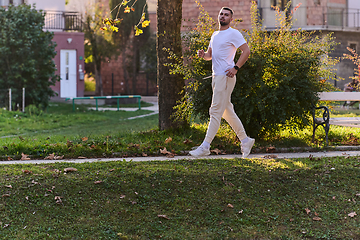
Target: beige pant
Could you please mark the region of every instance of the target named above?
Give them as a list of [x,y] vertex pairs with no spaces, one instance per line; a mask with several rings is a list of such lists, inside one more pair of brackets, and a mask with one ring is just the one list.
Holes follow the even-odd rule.
[[205,139],[206,142],[211,143],[217,132],[220,126],[222,116],[229,124],[235,132],[238,138],[241,140],[245,139],[247,136],[244,128],[242,123],[236,114],[234,110],[233,105],[231,102],[231,95],[236,83],[236,77],[230,78],[224,75],[219,76],[213,76],[212,83],[213,94],[212,98],[212,102],[211,106],[209,110],[210,117],[210,121]]

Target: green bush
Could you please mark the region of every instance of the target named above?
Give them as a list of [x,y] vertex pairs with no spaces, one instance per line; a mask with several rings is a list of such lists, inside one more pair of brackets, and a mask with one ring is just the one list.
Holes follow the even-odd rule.
[[85,87],[85,91],[88,91],[95,92],[96,88],[96,82],[91,80],[86,80],[84,81]]
[[53,33],[43,31],[44,23],[44,13],[38,11],[30,6],[26,5],[14,6],[10,5],[9,8],[0,8],[0,86],[4,89],[13,88],[13,98],[16,103],[22,103],[22,87],[26,88],[26,103],[31,104],[47,106],[49,98],[56,93],[49,87],[56,84],[54,83],[59,80],[59,76],[55,75],[56,68],[53,59],[56,54],[54,41],[52,43]]
[[[318,99],[317,92],[331,88],[327,80],[334,77],[333,68],[337,61],[327,56],[335,45],[331,34],[321,37],[317,36],[314,32],[308,32],[300,29],[292,30],[291,17],[287,17],[277,8],[277,29],[270,31],[264,29],[258,18],[257,7],[253,2],[251,13],[252,19],[252,31],[243,30],[251,50],[251,55],[248,61],[239,71],[237,75],[237,83],[232,95],[232,100],[236,112],[242,121],[249,136],[258,136],[263,137],[270,136],[284,128],[303,129],[309,122],[313,105],[317,105]],[[212,95],[211,78],[202,79],[206,76],[211,75],[211,61],[206,61],[197,57],[196,53],[198,49],[207,49],[209,41],[214,30],[217,30],[217,23],[202,9],[196,29],[187,33],[184,37],[186,48],[185,59],[172,67],[173,73],[182,72],[190,81],[186,90],[187,94],[183,100],[177,107],[177,116],[189,120],[196,115],[203,119],[207,119]],[[239,51],[235,59],[239,58]]]

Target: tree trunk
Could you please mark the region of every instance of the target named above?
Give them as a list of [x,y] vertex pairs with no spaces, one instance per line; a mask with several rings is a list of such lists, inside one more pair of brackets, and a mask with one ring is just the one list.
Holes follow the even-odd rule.
[[172,63],[175,61],[168,58],[169,54],[163,48],[169,49],[174,52],[177,56],[182,57],[181,36],[182,10],[182,0],[158,0],[157,17],[157,48],[158,66],[157,79],[158,83],[159,121],[159,129],[163,130],[171,128],[176,128],[182,126],[185,122],[176,122],[172,120],[171,116],[174,112],[173,108],[182,97],[179,93],[184,89],[184,80],[182,75],[174,74],[170,75],[168,66],[163,65],[167,63]]
[[103,96],[103,89],[102,82],[101,71],[97,68],[99,67],[95,66],[95,74],[96,84],[96,88],[95,95],[98,96]]

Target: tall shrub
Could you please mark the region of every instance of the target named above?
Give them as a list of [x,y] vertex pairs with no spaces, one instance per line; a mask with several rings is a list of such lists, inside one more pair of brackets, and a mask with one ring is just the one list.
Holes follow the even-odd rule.
[[16,103],[21,103],[22,87],[26,88],[26,105],[33,104],[47,106],[50,97],[56,94],[49,86],[54,85],[59,80],[59,76],[55,75],[55,66],[53,59],[56,54],[54,41],[52,43],[53,33],[43,31],[44,23],[44,13],[40,12],[28,5],[22,5],[15,7],[10,5],[8,9],[0,8],[0,88],[11,88],[18,91],[13,91],[13,96]]
[[[321,38],[313,32],[308,32],[300,29],[292,30],[291,15],[287,16],[276,8],[277,28],[272,31],[266,31],[258,18],[257,7],[254,2],[251,9],[251,17],[252,27],[251,31],[243,31],[251,50],[251,55],[248,61],[239,71],[237,75],[237,83],[232,95],[232,100],[236,112],[242,121],[248,134],[252,136],[270,136],[283,128],[302,129],[308,124],[313,105],[317,104],[318,98],[316,93],[329,87],[327,80],[334,77],[334,65],[338,62],[327,55],[335,45],[331,33]],[[177,108],[178,112],[177,116],[186,117],[197,115],[204,119],[208,118],[208,110],[210,106],[212,93],[211,86],[211,78],[203,79],[205,77],[211,75],[211,63],[196,57],[196,50],[207,48],[212,32],[218,28],[217,23],[209,17],[207,13],[202,9],[196,29],[188,33],[184,38],[186,49],[185,59],[172,67],[173,72],[183,72],[187,79],[191,80],[186,91],[186,96]],[[240,51],[235,58],[239,57]]]

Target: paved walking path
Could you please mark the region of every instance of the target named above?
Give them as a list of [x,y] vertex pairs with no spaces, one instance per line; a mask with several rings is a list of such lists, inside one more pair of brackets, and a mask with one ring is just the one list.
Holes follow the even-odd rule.
[[[132,119],[147,116],[156,114],[159,112],[159,108],[158,103],[157,96],[142,96],[141,99],[141,101],[147,102],[153,104],[152,106],[146,107],[141,107],[142,110],[146,110],[153,111],[152,113],[135,117],[128,119]],[[117,108],[103,107],[98,107],[98,110],[101,111],[117,111]],[[138,107],[133,107],[135,108],[119,108],[119,110],[128,111],[137,111],[138,109]],[[88,109],[96,110],[96,107],[91,107]]]
[[[140,157],[118,158],[103,158],[81,159],[73,159],[51,160],[22,160],[4,161],[0,161],[0,165],[7,164],[41,164],[61,162],[79,163],[94,162],[120,161],[133,161],[137,162],[146,161],[171,161],[187,159],[197,159],[191,156],[177,156],[170,158],[163,156],[159,156],[155,157]],[[360,156],[360,150],[356,151],[351,150],[349,151],[340,151],[318,152],[312,152],[290,153],[264,153],[250,154],[248,158],[251,159],[260,159],[258,158],[267,159],[283,159],[306,158],[313,158],[347,156]],[[200,159],[228,159],[241,158],[241,155],[234,154],[232,155],[212,155],[205,157]]]

